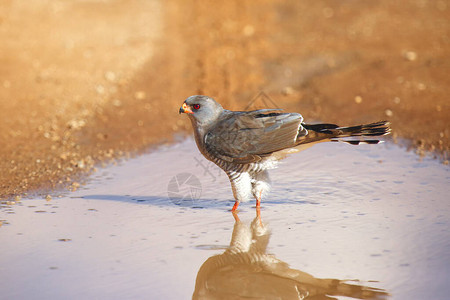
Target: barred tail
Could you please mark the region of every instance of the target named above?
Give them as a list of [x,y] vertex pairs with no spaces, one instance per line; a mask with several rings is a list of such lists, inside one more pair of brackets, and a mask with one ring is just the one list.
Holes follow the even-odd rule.
[[353,139],[347,140],[343,138],[360,137],[372,137],[381,136],[391,133],[390,124],[387,120],[373,123],[347,127],[340,127],[334,124],[302,124],[303,127],[308,130],[308,134],[303,138],[298,140],[300,144],[308,143],[323,140],[329,140],[335,142],[345,142],[353,145],[366,144],[377,144],[383,141],[376,139]]

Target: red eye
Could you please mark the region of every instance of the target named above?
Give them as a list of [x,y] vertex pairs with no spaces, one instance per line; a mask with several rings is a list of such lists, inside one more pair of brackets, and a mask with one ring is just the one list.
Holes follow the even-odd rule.
[[196,110],[200,109],[200,105],[199,104],[195,104],[194,103],[193,108]]

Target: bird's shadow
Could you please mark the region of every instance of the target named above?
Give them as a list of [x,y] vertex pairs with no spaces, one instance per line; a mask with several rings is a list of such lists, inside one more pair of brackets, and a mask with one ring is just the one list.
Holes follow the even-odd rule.
[[111,201],[115,201],[138,204],[143,205],[149,205],[161,207],[180,207],[196,209],[208,209],[212,208],[217,209],[231,208],[234,202],[235,201],[230,201],[214,199],[193,199],[189,197],[175,197],[153,196],[131,195],[98,194],[93,194],[91,195],[84,195],[77,197],[83,199],[100,200]]
[[[84,195],[74,198],[110,201],[115,201],[124,202],[142,205],[148,205],[162,207],[178,207],[194,209],[207,209],[230,210],[234,203],[234,199],[224,200],[225,199],[203,198],[194,199],[189,197],[177,197],[155,196],[132,195],[126,194],[122,195],[112,194],[92,194],[88,195]],[[310,204],[319,204],[318,202],[305,200],[291,200],[293,201],[277,199],[265,199],[263,204],[268,205],[279,205],[285,203],[294,203],[299,205]],[[245,208],[250,209],[255,207],[253,202],[247,202],[241,204],[240,208],[243,209]]]

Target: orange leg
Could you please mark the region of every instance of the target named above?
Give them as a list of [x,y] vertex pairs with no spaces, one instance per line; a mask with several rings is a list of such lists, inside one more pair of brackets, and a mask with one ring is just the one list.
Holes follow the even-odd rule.
[[260,206],[262,193],[262,190],[259,194],[259,196],[260,197],[256,198],[256,208],[258,208],[259,210]]
[[261,226],[262,226],[261,215],[260,211],[260,207],[262,192],[261,193],[260,191],[259,196],[256,200],[256,209],[257,217]]
[[236,211],[239,205],[239,202],[237,201],[236,200],[231,211],[234,212]]

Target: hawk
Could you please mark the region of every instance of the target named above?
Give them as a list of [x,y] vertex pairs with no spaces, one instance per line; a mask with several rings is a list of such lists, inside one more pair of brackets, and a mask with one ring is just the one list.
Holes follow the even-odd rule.
[[[328,141],[342,141],[353,145],[364,144],[376,144],[381,141],[377,139],[364,139],[360,137],[373,137],[385,135],[390,132],[389,122],[383,121],[367,124],[347,127],[343,127],[333,124],[307,124],[303,122],[303,117],[298,113],[286,113],[278,109],[264,109],[249,111],[232,111],[225,109],[211,97],[200,95],[187,97],[178,112],[188,114],[194,131],[195,140],[199,150],[205,158],[213,162],[225,172],[229,178],[235,200],[232,211],[236,211],[240,202],[248,200],[252,195],[256,200],[256,207],[260,208],[261,198],[267,194],[270,189],[270,182],[268,170],[276,167],[279,161],[289,154],[298,152],[317,143]],[[350,137],[358,137],[355,139],[344,139]]]

